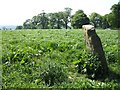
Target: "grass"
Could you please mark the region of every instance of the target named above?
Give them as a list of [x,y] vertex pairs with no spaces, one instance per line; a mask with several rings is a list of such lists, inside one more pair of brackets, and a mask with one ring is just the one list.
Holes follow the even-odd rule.
[[97,32],[101,39],[105,53],[108,64],[110,70],[108,78],[107,77],[105,81],[93,80],[87,78],[85,74],[78,73],[78,70],[77,65],[74,64],[75,61],[79,61],[83,56],[84,58],[85,46],[84,39],[82,30],[19,30],[11,31],[13,30],[10,30],[6,31],[2,31],[2,64],[3,72],[2,77],[3,75],[2,82],[2,88],[119,88],[120,86],[120,72],[119,70],[120,66],[118,62],[117,52],[118,48],[117,46],[118,42],[118,34],[116,30],[97,30]]

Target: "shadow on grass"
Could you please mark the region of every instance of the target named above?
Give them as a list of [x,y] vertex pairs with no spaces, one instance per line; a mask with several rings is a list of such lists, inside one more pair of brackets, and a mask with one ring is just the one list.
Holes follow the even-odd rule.
[[96,80],[104,82],[109,82],[114,81],[112,82],[120,84],[120,73],[114,70],[109,69],[108,74],[107,76],[106,74],[104,78],[103,75],[99,73],[100,74],[96,74],[100,76],[96,76],[95,78],[87,77],[92,80]]
[[119,83],[120,85],[120,74],[116,73],[115,71],[109,70],[108,79],[108,81],[110,81],[114,80],[116,82],[114,83]]

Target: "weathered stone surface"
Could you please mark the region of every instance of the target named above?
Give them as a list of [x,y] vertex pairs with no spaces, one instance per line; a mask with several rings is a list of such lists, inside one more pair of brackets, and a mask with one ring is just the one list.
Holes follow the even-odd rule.
[[104,74],[107,74],[108,72],[108,68],[106,60],[104,51],[102,45],[101,41],[98,35],[97,34],[95,29],[93,25],[83,25],[82,27],[84,31],[84,36],[86,44],[87,49],[94,54],[97,55],[101,63],[101,65],[103,69]]

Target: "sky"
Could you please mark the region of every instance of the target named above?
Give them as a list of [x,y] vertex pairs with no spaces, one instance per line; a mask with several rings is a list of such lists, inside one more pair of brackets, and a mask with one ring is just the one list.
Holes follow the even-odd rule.
[[80,9],[84,11],[84,13],[88,15],[89,16],[92,12],[96,12],[102,15],[104,15],[110,13],[111,11],[110,9],[113,4],[117,4],[119,0],[0,0],[0,25],[22,25],[25,20],[30,19],[34,16],[37,15],[42,12],[43,9],[46,13],[62,11],[64,11],[64,8],[69,7],[73,9],[72,12],[72,14],[76,13],[74,12]]

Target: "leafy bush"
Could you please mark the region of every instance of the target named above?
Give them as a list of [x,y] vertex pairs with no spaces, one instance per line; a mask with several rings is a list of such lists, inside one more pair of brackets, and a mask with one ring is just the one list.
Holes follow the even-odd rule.
[[50,61],[45,62],[43,65],[42,64],[40,71],[41,69],[41,73],[40,76],[45,83],[46,84],[50,86],[54,85],[55,84],[59,84],[67,80],[67,74],[66,70],[64,66],[57,63]]
[[94,78],[98,77],[98,74],[99,76],[102,70],[100,62],[97,56],[92,54],[93,53],[88,53],[84,52],[83,51],[82,56],[79,60],[73,62],[76,66],[77,64],[78,69],[78,73],[83,73],[87,74],[89,78]]
[[109,64],[110,63],[114,63],[118,60],[117,59],[114,52],[108,52],[106,56],[106,58]]

